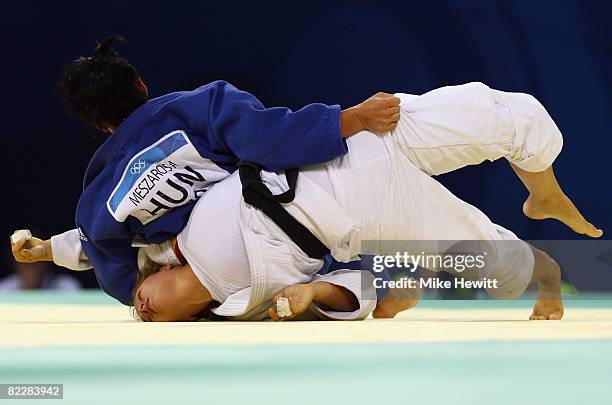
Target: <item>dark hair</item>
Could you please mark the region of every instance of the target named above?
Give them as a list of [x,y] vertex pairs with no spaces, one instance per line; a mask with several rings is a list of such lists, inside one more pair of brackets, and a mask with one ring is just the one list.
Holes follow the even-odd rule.
[[66,67],[60,82],[60,90],[64,101],[69,110],[76,115],[90,128],[95,128],[107,124],[117,127],[122,121],[136,109],[147,101],[147,94],[137,87],[136,83],[140,78],[138,71],[126,60],[118,56],[111,45],[118,43],[127,44],[126,40],[120,36],[113,35],[96,44],[93,56],[89,57],[81,57],[73,61]]

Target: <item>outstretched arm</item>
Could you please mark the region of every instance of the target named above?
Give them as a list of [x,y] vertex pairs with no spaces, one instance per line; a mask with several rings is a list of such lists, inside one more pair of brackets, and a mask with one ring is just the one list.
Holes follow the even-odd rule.
[[[357,270],[341,269],[322,275],[315,274],[310,284],[299,284],[289,287],[282,291],[273,298],[274,303],[283,295],[288,298],[293,316],[284,318],[290,320],[299,314],[307,311],[311,313],[317,318],[323,320],[356,320],[365,319],[375,309],[377,296],[373,284],[374,278],[370,272]],[[280,320],[274,304],[268,312],[270,317],[274,320]]]
[[347,153],[348,149],[345,139],[365,129],[377,132],[384,132],[393,129],[399,119],[399,99],[391,94],[379,93],[357,105],[342,111],[339,105],[327,105],[315,102],[295,111],[285,107],[266,107],[253,95],[238,89],[226,82],[218,81],[195,90],[167,108],[183,119],[194,134],[206,134],[201,140],[195,135],[193,139],[196,149],[202,140],[206,142],[205,149],[217,151],[217,159],[227,159],[227,164],[235,164],[234,160],[243,160],[256,163],[271,171],[279,171],[327,162]]
[[17,262],[30,263],[41,261],[51,261],[60,266],[77,271],[88,270],[93,267],[83,250],[80,240],[79,230],[74,229],[54,236],[50,239],[44,240],[31,236],[22,238],[11,244],[11,249],[14,257]]

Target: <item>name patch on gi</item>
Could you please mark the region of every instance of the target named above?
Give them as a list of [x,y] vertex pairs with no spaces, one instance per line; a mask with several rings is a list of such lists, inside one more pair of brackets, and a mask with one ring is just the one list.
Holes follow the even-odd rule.
[[128,163],[120,180],[107,202],[107,207],[112,216],[119,222],[123,222],[130,215],[135,217],[144,225],[156,219],[171,209],[185,204],[200,197],[211,185],[227,177],[229,173],[210,160],[202,157],[190,141],[186,133],[180,130],[171,132],[152,145],[136,154]]

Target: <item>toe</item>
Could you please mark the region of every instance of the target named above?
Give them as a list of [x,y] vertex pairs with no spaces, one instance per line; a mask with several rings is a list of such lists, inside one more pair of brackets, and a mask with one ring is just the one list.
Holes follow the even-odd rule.
[[548,319],[551,320],[561,320],[562,318],[562,313],[557,311],[551,313]]
[[578,216],[571,218],[565,219],[561,219],[561,221],[571,228],[574,232],[586,235],[590,237],[597,238],[601,237],[603,235],[603,231],[587,221],[585,218],[578,214]]
[[591,237],[596,238],[598,238],[602,236],[603,235],[603,231],[602,230],[597,228],[593,225],[592,224],[587,222],[587,229],[586,234]]

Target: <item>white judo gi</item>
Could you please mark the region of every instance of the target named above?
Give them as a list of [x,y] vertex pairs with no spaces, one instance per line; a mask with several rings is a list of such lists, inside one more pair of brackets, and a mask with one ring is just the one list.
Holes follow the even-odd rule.
[[[358,254],[395,254],[384,244],[369,244],[365,252],[361,241],[442,241],[446,240],[517,241],[511,244],[494,244],[495,258],[483,275],[498,280],[499,288],[490,292],[495,298],[514,298],[522,293],[531,279],[534,259],[530,248],[510,231],[491,222],[481,211],[457,198],[430,176],[473,164],[504,157],[522,169],[535,172],[547,169],[561,150],[562,140],[560,132],[541,104],[530,95],[495,91],[480,83],[440,88],[419,96],[400,94],[400,120],[396,129],[387,134],[359,133],[348,140],[349,154],[326,164],[301,169],[295,200],[284,207],[327,246],[338,261],[345,262],[356,259]],[[322,276],[316,275],[323,261],[307,257],[265,214],[242,201],[239,177],[235,174],[211,188],[197,203],[187,226],[177,237],[181,250],[202,283],[221,304],[212,312],[239,320],[256,320],[264,317],[274,295],[287,286],[319,279],[348,288],[359,300],[361,308],[351,313],[335,312],[314,305],[311,311],[318,316],[334,319],[363,319],[374,309],[376,296],[372,284],[373,276],[359,271],[341,270]],[[71,232],[52,238],[55,263],[71,268],[82,268],[84,259]],[[276,195],[287,188],[284,175],[262,172],[264,182]],[[237,261],[228,255],[240,255],[239,265],[226,267],[221,263]]]
[[[331,180],[336,199],[361,222],[361,240],[375,242],[365,244],[361,253],[391,255],[395,254],[399,245],[387,242],[402,241],[428,241],[419,243],[402,243],[400,248],[419,252],[423,247],[431,249],[433,240],[437,242],[437,252],[442,253],[456,241],[496,241],[488,244],[488,266],[477,276],[498,280],[498,288],[486,290],[497,299],[512,299],[521,295],[531,280],[534,260],[530,247],[510,231],[494,223],[480,210],[456,197],[431,176],[452,171],[465,166],[503,157],[523,170],[537,172],[548,169],[560,152],[563,144],[561,133],[543,106],[533,97],[527,94],[496,91],[481,83],[470,83],[465,85],[440,88],[419,96],[400,93],[400,119],[395,130],[381,137],[373,133],[363,132],[349,139],[349,154],[322,166]],[[467,278],[475,276],[464,274]]]

